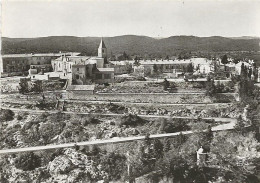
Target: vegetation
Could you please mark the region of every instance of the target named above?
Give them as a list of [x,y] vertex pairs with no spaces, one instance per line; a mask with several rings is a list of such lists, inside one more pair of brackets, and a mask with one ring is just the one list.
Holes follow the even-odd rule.
[[171,82],[167,81],[166,77],[163,82],[163,88],[165,91],[169,88],[170,84],[170,83]]
[[135,126],[140,125],[146,122],[145,120],[140,117],[136,115],[128,114],[129,115],[122,116],[119,123],[119,126],[127,125],[131,126]]
[[226,64],[228,63],[228,59],[226,54],[222,57],[221,62],[221,63],[225,65]]
[[[149,37],[141,36],[127,35],[125,36],[114,37],[108,39],[104,38],[105,42],[113,52],[115,54],[122,54],[126,52],[124,60],[129,55],[140,55],[150,57],[162,57],[171,56],[174,52],[175,56],[181,54],[181,58],[188,58],[190,51],[195,51],[200,52],[198,56],[202,55],[204,50],[217,52],[222,51],[246,51],[244,50],[253,51],[258,51],[259,47],[259,39],[237,40],[221,37],[208,37],[202,38],[191,36],[174,36],[162,39],[156,39]],[[82,37],[60,36],[53,36],[51,37],[28,39],[3,38],[2,45],[2,54],[25,53],[57,53],[61,50],[68,51],[80,52],[84,55],[97,55],[97,48],[101,38]],[[88,49],[78,44],[80,42],[84,45],[88,45]],[[177,51],[185,49],[186,52],[181,51]],[[94,44],[87,44],[91,42]],[[213,44],[208,44],[210,42]]]
[[15,160],[15,166],[16,168],[21,169],[25,171],[34,170],[36,168],[41,166],[41,162],[39,157],[32,152],[28,152],[30,153],[24,153],[18,154],[18,156]]
[[215,94],[216,90],[214,82],[214,79],[213,79],[209,77],[207,78],[206,89],[206,95],[209,96],[213,96]]
[[159,130],[160,133],[172,133],[176,132],[185,131],[189,130],[190,128],[187,123],[187,122],[183,121],[185,120],[180,120],[176,121],[172,119],[168,120],[164,118],[163,118],[161,122],[161,124]]
[[13,111],[8,109],[0,109],[0,121],[2,122],[6,121],[10,121],[14,119],[14,115],[15,115]]

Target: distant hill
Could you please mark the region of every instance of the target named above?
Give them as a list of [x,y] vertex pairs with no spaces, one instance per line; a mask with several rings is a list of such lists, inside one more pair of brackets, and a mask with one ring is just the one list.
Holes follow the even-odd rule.
[[[173,36],[171,37],[158,39],[144,36],[128,35],[124,35],[125,36],[107,37],[103,38],[108,50],[108,54],[120,54],[125,51],[128,55],[157,56],[174,55],[179,52],[186,51],[208,51],[212,52],[227,51],[259,51],[259,46],[260,38],[250,38],[239,39],[220,37],[216,36],[212,37],[179,36]],[[50,37],[28,38],[10,38],[2,37],[2,54],[21,53],[41,53],[65,51],[81,52],[86,55],[97,55],[97,50],[101,37],[84,37],[62,36],[52,36]]]
[[240,37],[229,37],[232,39],[260,39],[260,37],[252,36],[244,36]]

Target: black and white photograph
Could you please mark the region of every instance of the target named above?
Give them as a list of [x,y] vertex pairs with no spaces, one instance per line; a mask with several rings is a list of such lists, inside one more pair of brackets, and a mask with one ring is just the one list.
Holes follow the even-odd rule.
[[0,183],[260,183],[260,0],[33,0],[1,0],[0,37]]

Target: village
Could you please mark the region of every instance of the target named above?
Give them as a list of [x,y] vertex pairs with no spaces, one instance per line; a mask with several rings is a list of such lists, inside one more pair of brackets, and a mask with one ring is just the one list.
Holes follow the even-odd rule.
[[[161,59],[147,60],[136,57],[132,60],[113,61],[107,58],[107,50],[104,40],[101,39],[98,49],[98,57],[82,56],[77,52],[65,53],[14,55],[3,55],[1,86],[1,106],[2,118],[7,121],[0,124],[3,132],[0,153],[6,154],[16,152],[36,151],[37,156],[39,149],[77,147],[91,154],[93,150],[86,148],[84,144],[90,143],[91,148],[98,148],[113,152],[118,148],[118,152],[124,151],[116,145],[108,148],[106,143],[126,142],[133,145],[137,143],[135,139],[144,139],[147,145],[140,145],[145,147],[144,156],[151,156],[151,152],[156,153],[153,158],[157,159],[161,151],[152,147],[161,142],[155,139],[164,139],[161,144],[168,143],[175,144],[180,135],[185,136],[191,133],[197,133],[206,130],[205,135],[210,135],[219,131],[234,130],[241,130],[245,127],[250,130],[255,124],[255,116],[250,116],[256,103],[251,100],[258,100],[259,93],[260,71],[253,60],[235,61],[225,55],[221,58],[203,58],[193,57],[186,59]],[[192,153],[197,153],[197,167],[216,167],[215,163],[210,162],[215,153],[210,152],[209,142],[197,137],[200,141]],[[65,177],[72,176],[73,180],[77,177],[74,172],[64,177],[60,176],[61,171],[56,170],[62,161],[62,168],[70,168],[63,161],[74,161],[72,157],[67,160],[58,156],[59,160],[55,160],[49,166],[58,177],[50,179],[62,182]],[[109,173],[100,170],[93,172],[93,164],[90,164],[90,179],[94,180],[103,179],[109,179]],[[244,168],[244,161],[249,161],[245,156],[235,162]],[[22,179],[17,171],[12,177],[18,180]],[[129,175],[137,176],[140,174],[127,171]],[[134,169],[135,165],[127,164],[128,168]],[[144,182],[143,177],[135,180]],[[10,166],[18,166],[14,161]],[[91,158],[98,155],[88,154]],[[147,160],[148,166],[153,160]],[[94,144],[105,144],[98,147]],[[10,132],[9,128],[16,129]],[[253,128],[258,135],[258,130]],[[154,139],[150,142],[149,138]]]
[[0,89],[0,183],[260,183],[260,17],[259,11],[260,1],[202,1],[148,0],[64,1],[14,1],[2,0],[1,4]]

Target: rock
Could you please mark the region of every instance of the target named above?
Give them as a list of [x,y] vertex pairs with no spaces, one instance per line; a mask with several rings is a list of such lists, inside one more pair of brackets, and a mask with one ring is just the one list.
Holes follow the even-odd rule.
[[61,156],[56,157],[53,161],[49,163],[47,169],[49,170],[50,174],[63,174],[69,172],[74,167],[72,161],[66,156],[63,155]]
[[133,129],[132,131],[132,135],[137,135],[141,133],[137,130],[137,129]]
[[117,137],[118,135],[116,132],[112,132],[108,134],[109,139],[110,138]]

